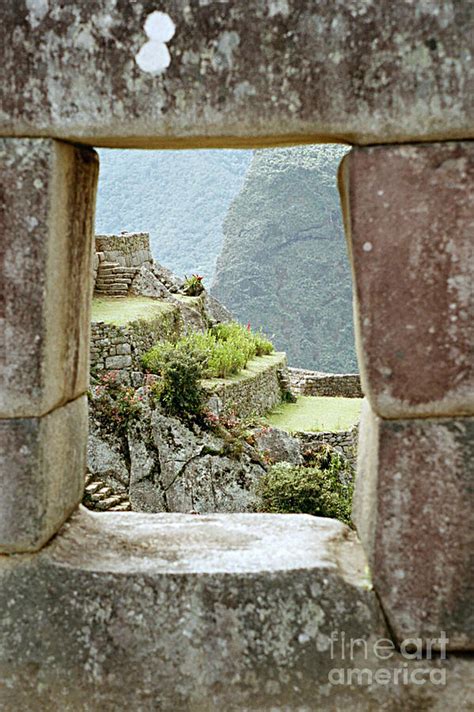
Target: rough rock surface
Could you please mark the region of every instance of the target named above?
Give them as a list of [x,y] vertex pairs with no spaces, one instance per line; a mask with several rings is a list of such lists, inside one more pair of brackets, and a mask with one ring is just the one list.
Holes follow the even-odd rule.
[[211,292],[243,323],[250,323],[253,329],[262,328],[273,340],[277,349],[286,351],[290,365],[324,371],[345,373],[357,371],[353,329],[351,275],[343,229],[336,177],[337,167],[346,149],[339,146],[306,146],[295,148],[255,152],[243,188],[230,207],[224,225],[224,242]]
[[357,475],[354,502],[354,520],[371,565],[374,583],[394,634],[399,641],[412,637],[432,638],[444,630],[449,638],[449,650],[472,650],[474,646],[474,574],[472,564],[472,553],[474,546],[474,521],[472,499],[474,480],[474,418],[390,420],[379,419],[365,402],[361,419]]
[[473,240],[474,208],[474,142],[449,142],[437,144],[354,149],[344,160],[341,173],[347,231],[354,269],[359,360],[361,371],[362,389],[379,415],[386,418],[474,415],[474,362],[472,351],[474,339]]
[[94,420],[92,400],[91,430],[88,449],[88,471],[119,492],[128,492],[133,511],[152,512],[235,512],[252,511],[256,502],[254,488],[264,469],[256,452],[244,442],[238,446],[194,425],[188,425],[155,409],[144,406],[139,422],[129,426],[125,435],[114,434]]
[[[386,650],[390,642],[376,598],[366,577],[364,554],[353,533],[339,522],[302,515],[210,515],[198,517],[182,515],[94,514],[81,509],[40,554],[0,560],[0,674],[2,711],[34,710],[40,712],[68,712],[122,709],[207,712],[253,710],[281,710],[349,709],[359,712],[381,712],[455,709],[468,710],[472,686],[468,660],[452,655],[446,661],[407,660],[394,652],[390,660],[376,660],[372,650],[381,637]],[[360,683],[330,685],[328,677],[333,669],[345,671],[355,668],[366,670]],[[409,686],[389,681],[394,668],[423,671],[420,682]],[[433,668],[446,674],[446,685],[429,684],[428,675]],[[381,667],[386,682],[364,682]],[[355,655],[350,656],[350,640],[359,639]],[[340,643],[342,631],[346,637],[343,661]]]
[[[149,32],[157,5],[149,0],[121,3],[110,0],[77,0],[63,4],[29,0],[25,2],[3,2],[0,45],[3,49],[3,68],[1,130],[8,135],[49,135],[100,146],[147,147],[243,146],[303,142],[332,139],[364,144],[473,137],[472,3],[436,0],[420,3],[404,1],[342,0],[315,4],[313,0],[272,0],[230,3],[167,1],[164,35],[158,25],[158,37],[168,41],[152,43]],[[149,63],[143,63],[143,53],[148,53]]]
[[170,293],[166,286],[146,267],[142,266],[134,278],[131,285],[130,290],[132,294],[158,298],[163,299],[169,297]]
[[300,441],[285,431],[274,427],[257,428],[253,433],[256,447],[265,454],[268,460],[273,463],[280,462],[288,462],[295,465],[303,464]]

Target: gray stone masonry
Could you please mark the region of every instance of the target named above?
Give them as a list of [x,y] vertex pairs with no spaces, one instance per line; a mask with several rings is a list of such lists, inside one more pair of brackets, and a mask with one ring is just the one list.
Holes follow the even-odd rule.
[[[195,712],[350,709],[358,712],[441,710],[447,707],[469,710],[464,704],[472,687],[467,660],[453,655],[447,661],[406,659],[392,650],[376,596],[367,577],[365,556],[353,532],[337,521],[300,515],[247,515],[96,514],[80,508],[55,539],[36,556],[17,556],[0,567],[0,659],[0,677],[3,712],[29,711],[70,712],[125,709],[170,712]],[[421,679],[428,679],[431,670],[446,675],[446,685],[408,685],[392,682],[395,669],[422,670]],[[385,681],[368,684],[328,684],[334,669],[339,676],[355,667],[372,676],[382,667]],[[391,659],[377,659],[373,647],[383,638],[384,656],[391,653]],[[350,656],[350,640],[360,639]]]
[[309,396],[333,396],[354,398],[363,398],[360,382],[360,378],[358,374],[332,374],[291,367],[288,369],[292,393],[293,392],[298,395]]
[[[139,0],[124,5],[113,0],[71,0],[64,6],[43,1],[15,2],[9,1],[3,11],[0,40],[5,77],[0,130],[5,135],[51,136],[99,146],[163,148],[245,147],[325,141],[345,141],[358,144],[388,143],[473,138],[472,2],[432,0],[421,2],[366,0],[333,0],[321,4],[310,0],[282,0],[221,2],[169,0],[162,4]],[[156,32],[168,40],[160,55],[154,54],[150,34],[153,30],[153,10],[168,14]],[[161,67],[159,57],[169,58]],[[149,52],[149,64],[141,60]]]
[[101,268],[107,270],[107,265],[118,265],[119,267],[137,270],[144,265],[151,265],[153,261],[149,241],[149,233],[143,232],[123,232],[119,234],[95,235],[95,245],[101,264]]
[[206,391],[213,395],[209,403],[210,408],[216,415],[233,413],[239,417],[243,418],[254,415],[263,415],[281,402],[282,395],[281,382],[281,374],[286,371],[286,355],[280,351],[269,355],[255,358],[248,363],[246,369],[235,376],[225,379],[204,380],[203,385]]
[[326,444],[331,446],[337,451],[355,468],[357,459],[358,432],[359,426],[355,424],[352,428],[346,431],[324,432],[297,432],[293,435],[300,441],[302,452],[310,454],[312,450],[316,449],[322,444]]
[[[0,706],[3,712],[90,712],[128,709],[146,712],[247,712],[339,710],[366,712],[473,710],[472,539],[472,250],[474,147],[473,3],[468,1],[284,0],[217,2],[82,0],[4,0],[0,28],[3,73],[0,119],[3,151],[1,225],[5,393],[0,425],[7,430],[0,516],[4,551],[25,552],[0,558]],[[198,515],[73,514],[59,530],[81,496],[86,428],[63,415],[80,403],[87,382],[91,284],[91,266],[97,158],[85,145],[136,148],[254,147],[340,140],[355,146],[342,163],[339,182],[354,283],[354,309],[359,365],[364,391],[373,406],[362,423],[357,482],[357,525],[367,558],[355,534],[336,522],[295,515]],[[380,604],[396,639],[444,633],[450,640],[448,659],[406,659],[401,652],[381,661],[358,645],[358,654],[332,654],[331,641],[388,639]],[[333,681],[332,670],[351,668],[364,675]],[[371,564],[375,592],[368,579],[367,559]]]
[[0,377],[0,418],[24,418],[40,416],[84,393],[88,384],[88,355],[90,320],[90,294],[89,278],[91,267],[93,211],[98,170],[98,160],[94,151],[51,140],[3,139],[0,143],[0,192],[2,196],[1,217],[0,279],[2,294],[0,333],[1,370]]

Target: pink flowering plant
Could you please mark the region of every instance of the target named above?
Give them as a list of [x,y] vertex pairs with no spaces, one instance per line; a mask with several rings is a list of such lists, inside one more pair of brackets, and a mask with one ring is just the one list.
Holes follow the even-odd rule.
[[100,376],[98,385],[93,388],[90,394],[91,405],[95,416],[103,426],[116,432],[118,430],[124,432],[132,421],[137,420],[142,409],[143,396],[139,395],[133,388],[124,384],[120,380],[118,371],[109,371]]
[[189,296],[199,296],[204,290],[203,279],[203,275],[194,274],[190,277],[185,276],[185,281],[183,287],[185,293]]

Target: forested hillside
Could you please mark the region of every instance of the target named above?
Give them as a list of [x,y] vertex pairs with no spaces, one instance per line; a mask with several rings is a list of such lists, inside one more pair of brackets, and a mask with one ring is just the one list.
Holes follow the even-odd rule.
[[291,365],[319,370],[345,372],[357,370],[354,345],[350,269],[346,250],[336,178],[338,164],[347,149],[339,146],[326,145],[256,151],[241,191],[230,207],[224,226],[225,239],[219,259],[212,293],[220,300],[244,323],[250,322],[253,328],[260,328],[273,337],[277,348],[287,351]]
[[215,262],[223,240],[222,223],[231,202],[241,187],[252,155],[252,151],[224,150],[174,151],[141,151],[100,149],[100,174],[96,218],[96,232],[149,231],[154,258],[181,276],[195,272],[204,275],[206,284],[210,284],[215,270]]

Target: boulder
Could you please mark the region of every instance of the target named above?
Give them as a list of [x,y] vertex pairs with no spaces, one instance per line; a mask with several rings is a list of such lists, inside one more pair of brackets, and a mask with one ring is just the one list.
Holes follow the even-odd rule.
[[241,452],[231,457],[232,447],[222,439],[195,426],[189,426],[176,418],[167,416],[155,409],[146,422],[142,417],[140,423],[130,429],[128,440],[131,464],[130,481],[130,500],[135,511],[213,512],[233,512],[252,511],[256,502],[253,488],[265,469],[257,462],[253,462],[249,452]]
[[143,265],[137,272],[132,282],[130,289],[131,293],[136,295],[160,298],[161,299],[169,297],[169,290],[159,279],[154,272],[147,266]]
[[303,464],[303,460],[300,441],[285,431],[278,428],[262,427],[254,431],[255,444],[258,450],[262,451],[268,460],[273,463],[282,462],[288,462],[294,465],[298,465]]

